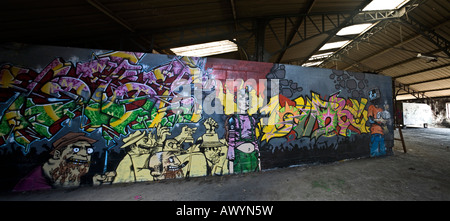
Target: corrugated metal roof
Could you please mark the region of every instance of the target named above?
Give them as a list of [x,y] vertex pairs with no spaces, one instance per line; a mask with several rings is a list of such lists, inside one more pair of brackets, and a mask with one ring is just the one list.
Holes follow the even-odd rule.
[[[1,41],[51,45],[148,52],[154,50],[160,53],[172,53],[169,48],[224,39],[236,40],[240,48],[240,52],[215,56],[238,59],[255,60],[301,65],[307,62],[312,55],[328,52],[335,52],[335,56],[324,60],[320,67],[363,72],[373,72],[393,77],[399,83],[405,84],[416,91],[424,91],[427,96],[448,96],[448,90],[436,91],[449,87],[450,69],[450,48],[450,0],[410,0],[402,9],[391,14],[369,12],[368,16],[385,16],[389,19],[379,19],[373,28],[360,36],[334,36],[341,28],[352,24],[368,22],[367,15],[363,15],[361,11],[371,0],[248,0],[244,1],[232,0],[199,0],[195,1],[163,0],[92,0],[80,1],[76,0],[54,1],[15,0],[3,3],[0,12],[2,27]],[[337,50],[318,51],[326,42],[352,40],[348,46]],[[435,56],[435,60],[416,57],[420,53],[426,56]],[[258,54],[257,47],[263,48],[263,57]],[[406,10],[399,18],[391,16]],[[421,81],[427,82],[422,84],[415,84]],[[265,42],[258,46],[256,42]]]
[[[369,39],[360,41],[357,48],[353,47],[343,54],[348,58],[341,58],[337,61],[330,62],[322,67],[332,68],[337,67],[347,70],[356,71],[362,71],[364,70],[377,72],[384,75],[392,76],[394,80],[407,86],[417,92],[425,91],[425,95],[430,97],[445,96],[449,95],[448,90],[438,90],[450,87],[450,58],[449,54],[450,50],[443,42],[447,42],[448,47],[450,21],[449,17],[450,1],[429,0],[418,2],[419,6],[410,11],[402,18],[380,23],[377,27],[381,30],[373,34]],[[427,56],[434,57],[437,59],[417,58],[419,53]],[[415,98],[412,96],[400,95],[398,99]],[[407,19],[414,19],[415,22],[408,22]]]
[[450,67],[442,67],[442,65],[436,66],[432,65],[428,65],[430,70],[431,71],[427,71],[421,72],[403,77],[401,77],[395,79],[404,84],[416,84],[420,82],[428,81],[430,80],[443,78],[449,76],[450,68]]
[[450,90],[442,90],[440,91],[428,92],[424,93],[427,95],[425,96],[432,97],[441,97],[450,96]]

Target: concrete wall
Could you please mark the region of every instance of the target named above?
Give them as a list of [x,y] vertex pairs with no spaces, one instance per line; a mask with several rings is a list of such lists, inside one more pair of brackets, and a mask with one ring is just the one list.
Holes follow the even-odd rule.
[[393,134],[391,78],[378,75],[276,64],[208,58],[183,57],[130,52],[9,44],[3,45],[0,55],[0,108],[0,161],[2,190],[22,191],[75,186],[147,181],[188,177],[243,173],[312,163],[323,163],[353,158],[392,154]]

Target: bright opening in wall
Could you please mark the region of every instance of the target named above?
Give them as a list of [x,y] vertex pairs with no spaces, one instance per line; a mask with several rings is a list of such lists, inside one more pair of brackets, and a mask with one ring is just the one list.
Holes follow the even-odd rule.
[[410,1],[408,0],[374,0],[366,6],[363,10],[363,11],[382,10],[392,10],[401,8],[402,6],[408,2]]
[[450,103],[446,103],[446,118],[449,119],[450,119]]
[[169,49],[177,55],[183,56],[202,57],[233,52],[237,51],[238,49],[237,45],[233,42],[229,40],[221,40],[223,41],[218,41],[206,43],[192,45],[174,48]]

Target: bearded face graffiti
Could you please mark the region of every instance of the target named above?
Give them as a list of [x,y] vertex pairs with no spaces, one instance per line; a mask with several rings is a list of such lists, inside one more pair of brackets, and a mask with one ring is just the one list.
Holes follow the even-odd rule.
[[54,186],[62,186],[66,187],[75,186],[79,186],[82,178],[88,171],[90,166],[91,154],[93,153],[93,149],[90,143],[86,141],[79,141],[68,145],[65,149],[56,151],[51,159],[43,166],[43,170],[47,177],[51,179]]
[[151,176],[156,180],[169,179],[180,178],[184,176],[182,169],[188,162],[182,164],[178,158],[174,154],[170,152],[159,152],[151,157],[149,160],[149,167]]

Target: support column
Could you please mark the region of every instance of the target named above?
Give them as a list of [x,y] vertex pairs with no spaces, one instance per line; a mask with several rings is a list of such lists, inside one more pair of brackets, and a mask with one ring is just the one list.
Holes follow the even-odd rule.
[[264,55],[265,33],[265,29],[268,23],[266,19],[257,19],[255,22],[256,30],[256,34],[255,49],[256,47],[255,54],[255,61],[263,62],[265,58]]

